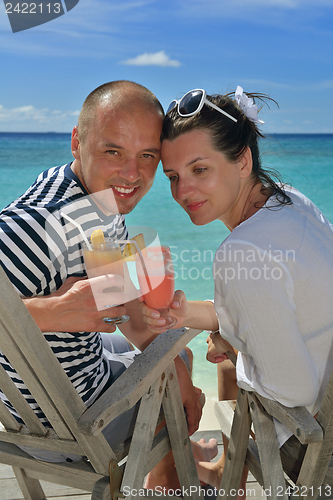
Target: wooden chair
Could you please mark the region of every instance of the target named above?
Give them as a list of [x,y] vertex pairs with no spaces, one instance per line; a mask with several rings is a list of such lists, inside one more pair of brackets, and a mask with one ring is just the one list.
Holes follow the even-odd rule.
[[[226,462],[220,486],[220,492],[234,490],[238,490],[244,462],[263,489],[263,497],[281,499],[296,498],[300,499],[333,498],[333,375],[332,373],[320,410],[315,420],[305,407],[288,408],[279,403],[263,397],[254,392],[248,392],[239,388],[236,404],[232,401],[222,401],[215,404],[215,412],[223,432],[229,440]],[[280,453],[273,418],[277,419],[283,424],[296,436],[300,443],[308,445],[298,476],[285,470],[281,462]],[[255,440],[251,437],[251,428],[254,432]]]
[[[198,493],[193,493],[193,498],[199,498],[199,482],[193,457],[173,359],[180,351],[200,330],[176,330],[159,335],[150,345],[99,399],[88,409],[77,393],[30,314],[0,266],[0,349],[15,368],[51,424],[52,428],[44,427],[0,364],[0,388],[25,422],[23,426],[14,418],[2,401],[0,401],[0,419],[6,431],[0,432],[0,463],[12,466],[25,500],[41,500],[45,498],[39,479],[92,492],[92,500],[116,499],[122,497],[122,489],[127,485],[127,492],[142,489],[145,476],[172,447],[178,475],[181,485],[187,488],[197,486]],[[141,400],[133,436],[130,445],[120,450],[112,450],[101,432],[109,422]],[[18,445],[82,455],[83,459],[72,463],[50,463],[34,459],[20,449]],[[154,436],[162,404],[167,427]],[[127,454],[127,464],[120,467],[119,463]]]

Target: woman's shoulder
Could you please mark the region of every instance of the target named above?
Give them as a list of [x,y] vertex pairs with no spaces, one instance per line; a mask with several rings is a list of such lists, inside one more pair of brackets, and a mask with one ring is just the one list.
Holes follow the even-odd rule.
[[269,198],[263,207],[258,210],[254,215],[237,226],[228,236],[221,245],[235,249],[247,246],[263,247],[264,248],[277,246],[282,247],[286,241],[294,240],[301,237],[300,234],[302,225],[299,219],[299,214],[302,212],[301,207],[305,205],[302,194],[293,188],[288,188],[287,194],[292,198],[292,204],[281,204],[275,194]]
[[265,205],[255,214],[235,228],[223,243],[223,246],[234,249],[254,246],[265,249],[269,248],[274,249],[284,249],[289,248],[298,249],[308,238],[313,239],[313,234],[326,236],[333,241],[333,226],[325,217],[314,203],[302,193],[296,189],[288,186],[286,190],[291,199],[292,204],[284,205],[279,204],[276,197],[269,198]]

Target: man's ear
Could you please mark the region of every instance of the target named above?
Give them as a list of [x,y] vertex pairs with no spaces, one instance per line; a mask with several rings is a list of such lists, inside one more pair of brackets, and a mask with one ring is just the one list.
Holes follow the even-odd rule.
[[248,146],[243,153],[239,160],[241,164],[241,169],[240,174],[241,178],[247,178],[251,175],[252,171],[253,163],[251,150]]
[[71,139],[71,146],[72,154],[75,159],[80,159],[79,148],[80,143],[79,139],[78,128],[76,125],[73,129]]

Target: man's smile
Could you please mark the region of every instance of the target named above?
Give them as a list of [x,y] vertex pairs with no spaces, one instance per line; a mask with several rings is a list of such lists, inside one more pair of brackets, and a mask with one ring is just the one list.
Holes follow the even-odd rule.
[[131,187],[129,188],[117,186],[112,185],[111,188],[118,194],[122,196],[127,195],[132,195],[132,193],[138,189],[138,186]]

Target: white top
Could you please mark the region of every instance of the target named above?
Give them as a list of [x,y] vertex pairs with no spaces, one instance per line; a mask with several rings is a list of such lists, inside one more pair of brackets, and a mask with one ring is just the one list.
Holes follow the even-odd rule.
[[[276,198],[272,197],[257,213],[234,229],[217,250],[214,263],[215,297],[214,303],[220,326],[221,335],[239,351],[236,368],[238,386],[247,390],[253,390],[270,399],[276,400],[289,407],[306,406],[313,415],[318,411],[328,381],[333,368],[332,342],[333,338],[333,227],[314,204],[297,190],[289,189],[293,205],[277,206]],[[280,423],[278,431],[280,445],[291,435],[289,431],[282,436]]]

